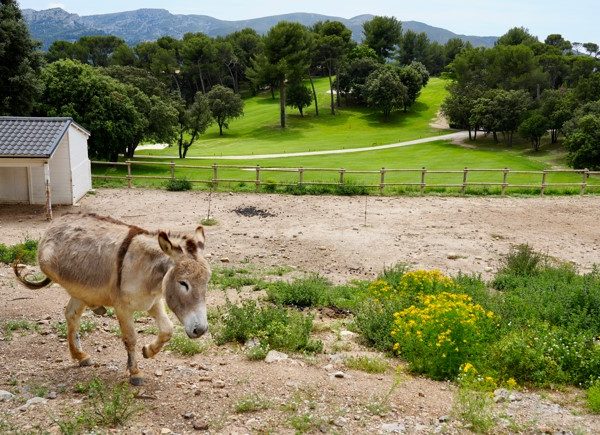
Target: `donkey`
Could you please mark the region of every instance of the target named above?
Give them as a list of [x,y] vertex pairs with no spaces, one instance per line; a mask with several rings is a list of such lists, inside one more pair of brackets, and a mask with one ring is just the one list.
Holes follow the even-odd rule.
[[114,308],[128,356],[127,363],[131,384],[142,385],[145,379],[138,366],[135,350],[137,337],[133,321],[133,311],[146,311],[155,319],[159,332],[154,342],[143,347],[142,353],[145,358],[153,358],[172,337],[173,325],[165,311],[163,296],[168,306],[183,325],[188,336],[193,339],[202,336],[208,329],[207,313],[205,298],[211,271],[208,263],[202,255],[205,241],[204,229],[200,225],[192,235],[171,235],[163,231],[151,232],[136,226],[127,224],[112,218],[91,214],[65,214],[53,223],[45,233],[38,247],[38,263],[45,277],[42,281],[33,281],[21,275],[21,266],[15,264],[13,268],[18,280],[30,289],[40,289],[54,282],[64,287],[71,297],[65,309],[68,331],[68,343],[71,356],[82,366],[92,365],[91,357],[81,349],[78,333],[81,315],[87,307],[101,313],[106,305]]

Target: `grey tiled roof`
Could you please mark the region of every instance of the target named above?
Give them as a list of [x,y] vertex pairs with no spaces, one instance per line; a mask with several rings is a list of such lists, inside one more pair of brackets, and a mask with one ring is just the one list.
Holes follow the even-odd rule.
[[69,127],[74,121],[70,118],[32,117],[0,117],[0,158],[5,157],[12,157],[48,158],[51,156]]

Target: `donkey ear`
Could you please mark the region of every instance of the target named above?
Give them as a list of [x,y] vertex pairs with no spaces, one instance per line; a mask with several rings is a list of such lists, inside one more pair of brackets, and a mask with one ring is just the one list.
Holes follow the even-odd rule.
[[173,257],[177,255],[178,251],[182,249],[177,246],[173,245],[168,236],[164,231],[160,231],[158,235],[158,239],[159,245],[162,251],[168,256]]
[[199,248],[204,250],[205,242],[205,234],[204,227],[201,225],[196,228],[195,234],[195,238]]

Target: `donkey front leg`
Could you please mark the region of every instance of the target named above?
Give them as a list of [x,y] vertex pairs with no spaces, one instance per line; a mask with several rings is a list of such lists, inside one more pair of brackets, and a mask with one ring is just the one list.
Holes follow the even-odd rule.
[[80,341],[79,335],[80,317],[86,308],[86,304],[81,300],[71,297],[65,309],[65,315],[67,323],[67,335],[69,348],[72,358],[79,362],[79,366],[88,366],[92,363],[91,358],[89,355],[82,351]]
[[130,384],[137,386],[143,385],[144,381],[142,372],[139,370],[135,350],[137,340],[137,336],[134,325],[132,312],[128,311],[120,310],[115,307],[115,312],[119,323],[122,336],[122,339],[128,354],[127,365],[130,375]]
[[142,352],[145,358],[153,358],[171,338],[173,333],[173,324],[165,312],[164,303],[161,297],[148,311],[149,315],[154,318],[159,331],[155,341],[151,344],[143,347]]

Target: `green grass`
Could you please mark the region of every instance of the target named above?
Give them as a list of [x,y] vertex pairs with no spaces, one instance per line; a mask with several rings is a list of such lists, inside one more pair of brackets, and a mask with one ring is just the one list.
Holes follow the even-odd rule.
[[[314,81],[319,100],[320,116],[314,116],[314,105],[307,109],[304,118],[300,117],[299,113],[288,108],[288,127],[283,131],[279,126],[279,102],[277,94],[274,101],[269,92],[245,99],[244,116],[231,122],[223,137],[219,136],[218,127],[214,125],[189,149],[188,156],[209,156],[265,154],[363,147],[399,142],[442,134],[443,131],[431,128],[429,124],[436,115],[439,106],[446,94],[445,81],[437,78],[432,78],[413,107],[407,113],[401,112],[394,113],[388,122],[383,122],[380,114],[368,108],[350,107],[342,107],[334,117],[327,108],[329,99],[327,93],[329,86],[327,78],[319,78]],[[136,158],[145,155],[161,155],[172,156],[177,154],[175,146],[161,150],[149,150],[136,153]]]
[[[316,83],[323,107],[321,115],[316,117],[310,113],[305,119],[290,113],[288,129],[282,131],[278,126],[278,100],[271,100],[270,95],[264,94],[246,100],[245,116],[232,122],[231,129],[221,138],[214,127],[196,144],[190,148],[189,156],[214,156],[206,160],[189,160],[172,159],[178,164],[205,166],[205,169],[176,168],[173,183],[178,183],[181,179],[210,181],[213,176],[212,164],[261,167],[261,189],[266,192],[278,191],[276,183],[298,183],[298,172],[269,172],[265,168],[343,168],[347,170],[378,171],[382,168],[403,169],[454,170],[459,172],[448,174],[426,174],[427,184],[462,184],[463,168],[494,169],[509,168],[514,171],[536,171],[566,167],[566,154],[561,144],[550,145],[546,138],[540,152],[534,152],[527,141],[518,139],[511,148],[503,143],[496,144],[489,138],[483,137],[461,146],[443,140],[399,148],[344,154],[248,160],[220,160],[219,156],[283,153],[365,147],[398,142],[443,134],[446,130],[433,129],[429,126],[446,94],[444,80],[434,78],[422,92],[414,106],[408,113],[398,113],[388,122],[382,122],[378,115],[365,108],[342,108],[337,116],[329,115],[326,106],[327,79],[318,79]],[[376,172],[371,174],[345,174],[345,182],[351,185],[340,189],[327,189],[320,186],[307,189],[291,189],[285,193],[366,194],[359,185],[379,186],[380,174]],[[132,165],[132,175],[169,176],[169,166],[159,164],[170,161],[176,149],[141,151],[135,155],[138,160],[148,156],[165,156],[165,159],[153,159],[142,165]],[[255,191],[256,171],[221,167],[217,178],[239,180],[234,182],[220,182],[216,188],[241,191]],[[305,182],[339,183],[339,173],[304,170],[303,178]],[[420,183],[420,170],[406,173],[387,172],[384,180],[388,183]],[[469,172],[468,182],[499,183],[503,181],[501,172]],[[510,173],[507,181],[512,184],[541,184],[541,174],[518,174]],[[126,166],[93,165],[93,173],[97,175],[126,176]],[[582,178],[579,174],[549,173],[546,183],[580,183]],[[466,193],[481,194],[500,194],[500,186],[482,187],[469,187]],[[164,180],[150,179],[136,179],[134,185],[162,188],[165,184]],[[125,180],[105,180],[95,179],[95,187],[114,187],[127,185]],[[418,192],[418,186],[408,187],[387,187],[386,192],[391,194]],[[579,186],[567,187],[547,188],[546,193],[578,193]],[[429,187],[430,191],[457,193],[459,189]],[[539,188],[518,188],[519,193],[538,194]],[[600,177],[588,179],[589,184],[600,186]],[[211,183],[194,183],[194,188],[208,188]]]
[[235,403],[234,408],[236,413],[250,413],[268,409],[270,408],[271,404],[269,401],[255,394],[247,395],[243,397]]
[[172,337],[168,344],[164,348],[178,354],[184,356],[191,356],[202,353],[206,350],[206,343],[190,339],[181,332],[176,332]]
[[39,326],[33,322],[29,321],[25,319],[10,319],[4,322],[3,327],[5,339],[11,340],[14,331],[39,331]]
[[19,243],[14,245],[7,245],[0,243],[0,263],[10,264],[16,261],[21,263],[32,264],[36,263],[38,241],[36,240],[26,239],[23,243]]
[[587,403],[589,408],[592,412],[596,414],[600,414],[600,381],[596,381],[595,383],[591,385],[587,391]]
[[[97,326],[95,322],[91,319],[83,318],[80,323],[79,334],[83,336],[95,330]],[[61,321],[53,324],[52,326],[55,331],[60,338],[67,338],[68,329],[66,321]]]
[[372,374],[378,374],[385,373],[389,369],[389,365],[386,360],[380,357],[358,356],[356,357],[350,357],[345,359],[344,364],[348,368],[361,371]]

